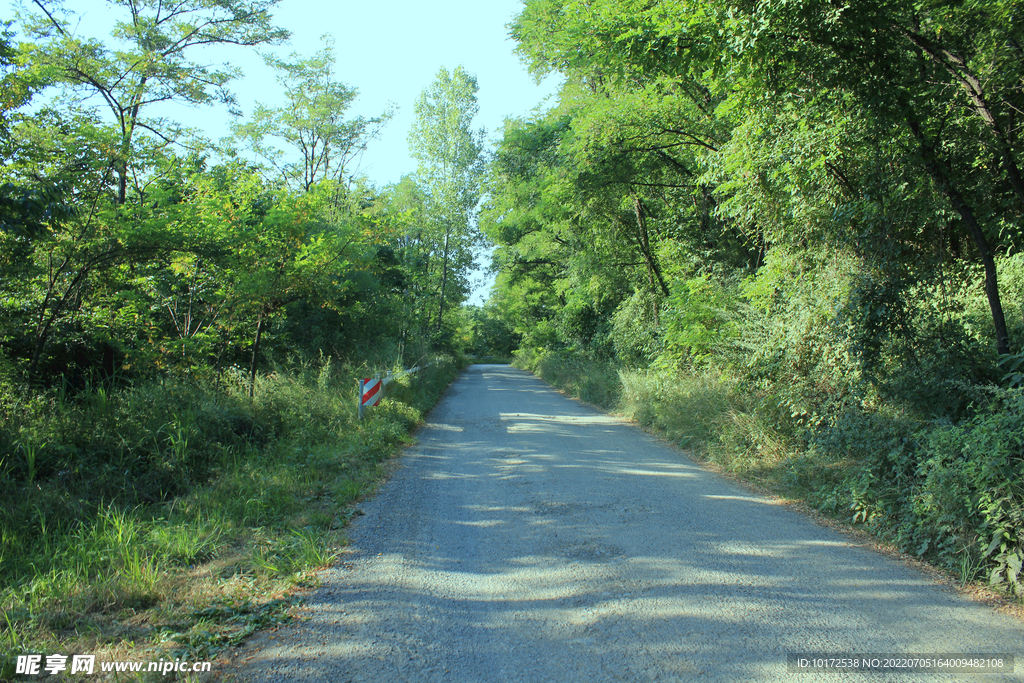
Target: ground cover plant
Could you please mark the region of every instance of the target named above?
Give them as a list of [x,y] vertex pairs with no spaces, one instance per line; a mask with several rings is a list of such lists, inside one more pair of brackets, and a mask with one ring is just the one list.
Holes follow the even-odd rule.
[[402,376],[389,386],[389,396],[362,421],[357,420],[356,378],[369,370],[324,359],[260,375],[250,398],[247,372],[235,371],[205,382],[164,379],[110,392],[95,386],[72,397],[55,392],[39,395],[29,402],[4,401],[4,436],[19,435],[13,458],[4,461],[0,561],[0,606],[4,613],[1,678],[11,678],[18,653],[96,653],[101,660],[206,660],[261,628],[286,620],[300,588],[314,584],[312,570],[328,565],[343,547],[345,523],[358,512],[357,502],[382,480],[389,460],[457,372],[458,363],[442,355],[414,376]]

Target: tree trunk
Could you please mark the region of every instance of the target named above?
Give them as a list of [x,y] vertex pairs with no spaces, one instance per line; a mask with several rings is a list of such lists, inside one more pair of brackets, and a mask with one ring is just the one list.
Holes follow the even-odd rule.
[[446,284],[448,268],[449,254],[449,246],[450,228],[446,227],[444,247],[443,257],[442,276],[440,287],[439,310],[437,324],[437,331],[440,331],[442,326]]
[[965,92],[970,100],[974,109],[993,135],[1011,186],[1021,203],[1024,204],[1024,182],[1013,151],[1009,136],[999,123],[991,106],[987,100],[981,79],[969,69],[966,60],[958,54],[930,40],[922,35],[898,29],[915,45],[949,73]]
[[38,370],[38,366],[50,337],[50,331],[53,325],[63,313],[72,296],[90,272],[89,268],[84,268],[76,275],[60,297],[56,297],[56,280],[60,273],[68,263],[67,258],[59,268],[56,274],[52,274],[47,286],[47,291],[39,312],[39,318],[35,329],[33,350],[28,368],[28,374],[30,378],[34,378]]
[[261,311],[258,321],[256,333],[253,346],[250,370],[250,378],[249,397],[253,399],[258,357],[263,330],[265,317],[264,313]]
[[1002,354],[1010,354],[1010,349],[1007,328],[998,288],[996,268],[990,245],[973,211],[951,180],[951,172],[936,155],[934,147],[927,144],[919,124],[911,115],[907,115],[907,122],[920,147],[926,168],[928,172],[959,214],[967,227],[980,253],[985,273],[985,289],[995,329],[997,353]]
[[633,194],[634,210],[636,215],[640,239],[639,243],[648,271],[652,286],[657,286],[665,297],[669,296],[670,292],[664,280],[660,267],[651,251],[645,213],[642,201],[638,195]]
[[122,134],[121,153],[122,157],[119,161],[117,171],[119,176],[118,181],[118,189],[116,203],[120,205],[126,204],[129,161],[131,153],[131,143],[138,120],[143,95],[149,76],[143,75],[140,79],[132,99],[132,104],[127,115],[127,121],[122,117]]

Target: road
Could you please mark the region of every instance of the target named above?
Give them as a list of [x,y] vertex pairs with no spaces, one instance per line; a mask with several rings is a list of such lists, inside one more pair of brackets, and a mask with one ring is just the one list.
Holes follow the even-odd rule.
[[960,597],[917,570],[695,465],[681,453],[625,422],[560,395],[532,375],[507,366],[474,365],[452,385],[396,472],[351,527],[352,549],[325,577],[306,610],[309,619],[257,639],[242,654],[244,681],[756,681],[1023,680],[1024,661],[1010,674],[797,673],[787,667],[787,652],[906,654],[1008,653],[1024,657],[1022,622]]

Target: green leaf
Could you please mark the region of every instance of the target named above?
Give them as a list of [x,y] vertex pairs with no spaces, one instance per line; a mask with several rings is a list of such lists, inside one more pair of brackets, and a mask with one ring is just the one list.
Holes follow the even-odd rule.
[[991,586],[999,585],[1002,581],[1002,567],[997,567],[992,570],[990,576],[990,580],[989,582]]
[[1017,583],[1017,577],[1019,576],[1022,566],[1022,561],[1020,553],[1010,553],[1006,558],[1007,570],[1008,568],[1007,577],[1008,582],[1015,584]]
[[997,530],[991,542],[986,550],[983,554],[983,557],[987,557],[992,554],[999,545],[1002,540],[1004,536],[1004,530]]

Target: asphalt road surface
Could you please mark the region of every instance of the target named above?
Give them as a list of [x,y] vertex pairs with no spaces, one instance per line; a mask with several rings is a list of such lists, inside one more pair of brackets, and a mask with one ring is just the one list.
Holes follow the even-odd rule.
[[788,653],[822,653],[845,660],[861,654],[956,658],[969,654],[1024,655],[1022,622],[960,597],[920,572],[698,467],[681,453],[625,422],[564,397],[528,373],[507,366],[474,365],[452,385],[397,471],[351,527],[352,550],[328,573],[306,609],[309,619],[256,639],[235,659],[245,681],[657,681],[976,680],[989,682],[1024,679],[1024,660],[1008,673],[801,673],[789,667]]

